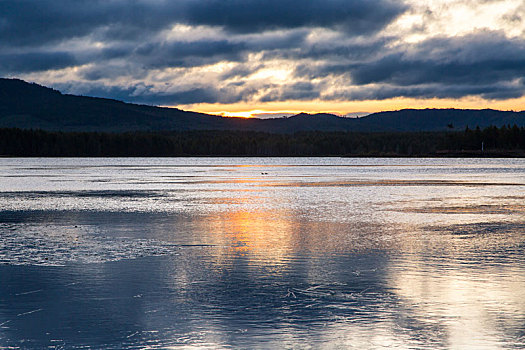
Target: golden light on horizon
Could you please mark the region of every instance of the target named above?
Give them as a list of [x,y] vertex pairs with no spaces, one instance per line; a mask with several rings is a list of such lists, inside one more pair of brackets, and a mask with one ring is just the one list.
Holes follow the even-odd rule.
[[362,115],[383,111],[388,111],[404,109],[448,108],[467,109],[496,109],[506,111],[525,111],[525,97],[503,100],[486,100],[479,97],[466,97],[461,99],[431,99],[397,98],[385,100],[341,101],[324,101],[320,100],[306,101],[285,101],[258,103],[254,104],[247,102],[228,104],[213,104],[205,103],[173,106],[181,109],[230,117],[252,118],[262,114],[291,115],[303,112],[310,113],[331,113],[339,115],[355,114]]
[[212,114],[216,115],[220,115],[226,117],[235,117],[246,118],[248,119],[260,116],[260,115],[269,114],[276,116],[281,115],[291,115],[301,113],[295,110],[275,110],[253,109],[255,110],[241,111],[237,111],[233,112],[224,110],[222,111],[215,111],[207,112],[199,111],[199,112]]

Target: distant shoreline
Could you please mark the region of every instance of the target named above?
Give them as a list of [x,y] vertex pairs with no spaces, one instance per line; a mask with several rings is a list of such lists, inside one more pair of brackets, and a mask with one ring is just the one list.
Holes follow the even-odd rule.
[[8,128],[0,129],[0,157],[249,157],[379,157],[383,158],[402,157],[453,158],[525,158],[525,127],[490,127],[482,130],[478,128],[474,130],[439,132],[379,132],[375,133],[355,132],[330,132],[310,131],[291,134],[279,134],[250,131],[200,131],[103,133],[99,132],[70,132],[31,130]]

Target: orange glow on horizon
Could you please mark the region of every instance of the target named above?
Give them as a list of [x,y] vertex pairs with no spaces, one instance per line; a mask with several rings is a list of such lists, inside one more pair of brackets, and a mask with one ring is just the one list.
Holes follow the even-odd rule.
[[459,99],[427,99],[399,98],[384,100],[346,101],[323,101],[319,100],[305,101],[288,101],[257,103],[240,102],[233,104],[210,104],[206,103],[198,104],[178,105],[177,108],[203,113],[219,115],[227,117],[236,117],[251,118],[266,114],[272,115],[276,117],[301,113],[330,113],[343,116],[349,114],[363,116],[371,113],[404,109],[448,108],[467,109],[495,109],[505,111],[525,111],[525,96],[520,98],[504,100],[487,100],[477,97],[470,97]]

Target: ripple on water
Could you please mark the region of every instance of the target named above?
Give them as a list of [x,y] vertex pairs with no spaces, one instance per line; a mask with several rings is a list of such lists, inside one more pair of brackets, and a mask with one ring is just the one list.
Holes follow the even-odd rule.
[[70,263],[100,263],[125,259],[132,259],[147,256],[174,254],[179,250],[180,246],[152,239],[141,239],[125,237],[110,237],[89,225],[80,225],[70,226],[47,224],[42,225],[28,224],[12,224],[0,223],[0,263],[14,265],[31,265],[60,266]]

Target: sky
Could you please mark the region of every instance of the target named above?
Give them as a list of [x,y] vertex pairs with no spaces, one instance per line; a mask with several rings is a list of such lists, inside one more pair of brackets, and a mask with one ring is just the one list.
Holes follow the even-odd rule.
[[26,80],[55,88],[65,93],[111,98],[137,103],[165,106],[229,116],[264,117],[294,114],[300,112],[328,112],[344,115],[362,115],[378,111],[408,108],[490,108],[505,110],[525,110],[525,2],[520,0],[171,0],[0,0],[0,76]]

